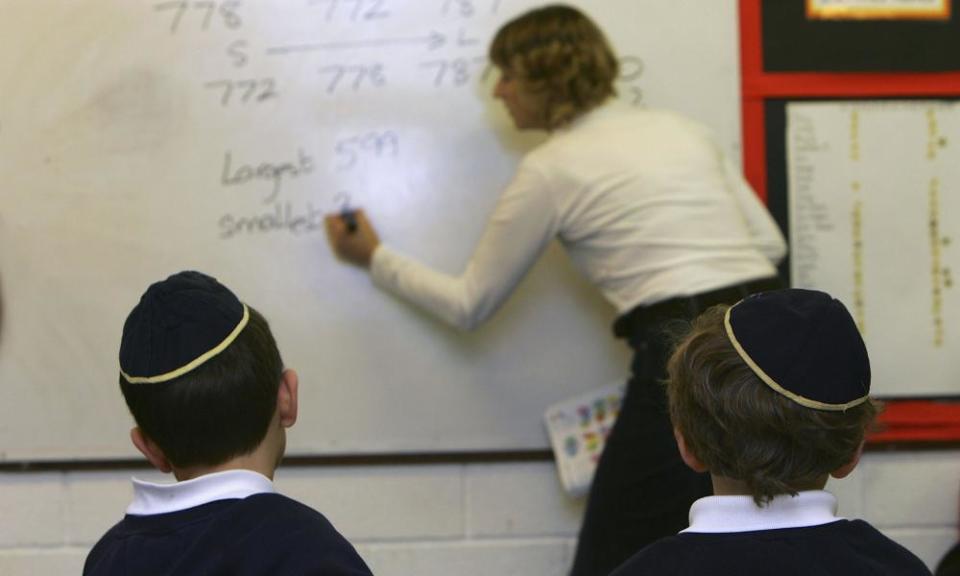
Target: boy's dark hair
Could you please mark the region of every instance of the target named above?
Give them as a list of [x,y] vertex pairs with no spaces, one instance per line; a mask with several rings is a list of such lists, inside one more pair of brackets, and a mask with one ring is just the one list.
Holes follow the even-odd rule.
[[566,124],[583,113],[597,106],[616,93],[614,83],[619,73],[619,63],[604,34],[591,19],[575,8],[562,5],[552,5],[532,10],[510,21],[498,30],[490,46],[489,55],[492,62],[501,69],[518,75],[526,84],[532,93],[543,93],[547,95],[545,115],[548,128],[552,130]]
[[172,380],[159,383],[130,383],[121,375],[119,379],[122,392],[133,417],[146,436],[159,446],[172,465],[179,468],[195,466],[213,466],[254,450],[264,439],[276,407],[277,394],[283,368],[281,357],[268,323],[258,311],[248,305],[249,321],[233,342],[221,352],[198,367]]
[[714,475],[738,480],[745,483],[757,504],[767,503],[775,496],[816,488],[818,480],[848,463],[854,458],[879,408],[870,399],[841,411],[824,411],[803,406],[776,392],[763,382],[744,361],[732,345],[724,326],[724,317],[728,306],[716,306],[695,320],[688,335],[678,344],[668,363],[667,391],[672,422],[682,434],[687,447]]

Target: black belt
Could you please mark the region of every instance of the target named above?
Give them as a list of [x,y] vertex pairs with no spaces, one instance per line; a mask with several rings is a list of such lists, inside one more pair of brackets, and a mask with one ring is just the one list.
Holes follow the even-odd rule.
[[747,282],[698,294],[673,298],[647,306],[638,306],[617,318],[613,325],[614,335],[618,338],[628,338],[646,328],[668,319],[691,319],[706,309],[718,304],[733,304],[750,294],[783,288],[780,278],[774,277]]

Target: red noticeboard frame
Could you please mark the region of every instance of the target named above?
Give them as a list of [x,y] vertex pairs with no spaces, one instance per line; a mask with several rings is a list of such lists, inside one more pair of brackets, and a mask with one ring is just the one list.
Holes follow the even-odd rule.
[[[767,201],[768,187],[765,104],[768,99],[876,99],[896,97],[911,98],[960,98],[960,72],[910,73],[765,72],[763,64],[763,55],[761,5],[763,0],[739,0],[742,127],[744,166],[745,176],[763,200]],[[960,397],[941,400],[889,400],[880,419],[881,429],[869,438],[870,444],[960,445]]]

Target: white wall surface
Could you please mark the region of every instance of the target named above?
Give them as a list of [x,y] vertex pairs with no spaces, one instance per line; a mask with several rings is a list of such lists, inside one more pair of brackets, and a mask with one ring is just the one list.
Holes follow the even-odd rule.
[[[477,576],[489,574],[563,576],[570,567],[583,505],[562,494],[552,463],[511,463],[499,464],[370,466],[285,468],[278,471],[277,484],[281,491],[322,511],[357,548],[376,574],[383,576]],[[129,472],[1,473],[0,478],[0,571],[3,576],[57,576],[80,573],[86,553],[104,531],[119,519],[130,497]],[[960,451],[868,453],[852,476],[828,486],[839,498],[841,515],[864,518],[920,556],[932,568],[957,537],[960,484]],[[160,475],[139,474],[156,479]]]

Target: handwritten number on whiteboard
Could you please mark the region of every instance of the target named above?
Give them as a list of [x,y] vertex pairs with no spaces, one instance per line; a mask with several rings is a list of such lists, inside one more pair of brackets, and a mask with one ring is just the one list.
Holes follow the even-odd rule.
[[261,102],[278,96],[275,86],[275,81],[271,78],[257,80],[253,79],[233,81],[227,80],[210,81],[204,85],[208,88],[222,90],[220,101],[221,106],[227,106],[233,101],[237,101],[241,104]]
[[637,85],[644,73],[645,65],[643,60],[638,57],[629,55],[620,58],[620,74],[618,80],[621,83],[626,85],[625,87],[630,96],[630,100],[633,105],[640,105],[643,101],[643,90]]
[[[420,63],[421,68],[434,69],[433,85],[438,88],[448,84],[456,86],[463,86],[470,83],[477,67],[485,66],[486,59],[481,57],[471,59],[465,58],[457,58],[449,60],[433,60]],[[487,71],[484,67],[480,78],[485,80]]]
[[170,29],[171,33],[175,33],[177,31],[181,19],[188,6],[188,2],[178,1],[171,2],[165,2],[155,5],[155,10],[157,11],[176,10],[172,20]]
[[275,83],[273,79],[269,78],[261,81],[263,88],[257,97],[257,101],[263,101],[268,99],[277,97],[277,93],[275,89]]
[[336,168],[339,172],[354,168],[362,157],[368,157],[374,159],[389,157],[396,158],[399,154],[399,139],[396,133],[391,131],[365,133],[361,135],[344,138],[337,141],[334,148],[338,160]]
[[474,3],[470,0],[444,0],[442,11],[442,14],[446,15],[450,13],[451,7],[456,6],[458,9],[459,16],[467,18],[473,16],[475,12]]
[[324,19],[329,22],[335,19],[338,15],[345,14],[350,21],[383,19],[390,16],[390,12],[385,9],[386,0],[312,0],[311,5],[322,4],[327,4],[327,8],[324,14]]
[[245,103],[249,101],[255,92],[259,84],[259,82],[255,80],[243,80],[237,82],[237,86],[242,90],[241,102]]
[[386,85],[386,78],[382,64],[347,66],[339,65],[327,66],[320,69],[320,74],[330,76],[330,80],[327,85],[326,92],[333,95],[341,86],[341,81],[352,81],[349,85],[355,93],[360,90],[366,85],[373,87],[382,87]]
[[[446,16],[455,10],[455,15],[464,18],[472,18],[478,11],[478,6],[485,3],[478,0],[443,0],[441,10],[441,14]],[[496,14],[500,6],[500,0],[491,0],[489,5],[491,14]]]
[[383,9],[383,6],[387,0],[373,0],[372,5],[364,14],[364,19],[370,20],[388,17],[390,13]]
[[331,74],[331,78],[326,90],[328,94],[335,92],[340,82],[346,71],[346,67],[340,66],[329,66],[321,69],[320,74]]
[[159,12],[172,12],[170,27],[171,34],[177,33],[185,15],[190,8],[201,12],[200,29],[204,31],[209,29],[214,19],[214,15],[218,13],[226,28],[237,29],[242,25],[242,21],[236,10],[242,3],[238,0],[227,0],[220,2],[212,0],[199,0],[192,3],[185,1],[171,1],[154,4],[154,11]]
[[216,3],[212,1],[199,1],[194,3],[195,8],[202,10],[206,12],[203,18],[201,29],[205,30],[209,29],[210,21],[216,8]]
[[625,82],[631,82],[639,79],[643,74],[645,66],[643,60],[635,56],[625,56],[620,59],[620,76],[619,80]]
[[226,26],[231,29],[237,29],[242,25],[242,21],[236,10],[240,6],[241,2],[237,0],[229,0],[222,2],[219,12]]
[[204,86],[215,89],[218,88],[222,88],[223,92],[221,98],[221,105],[224,106],[228,105],[232,91],[232,82],[225,80],[219,81],[207,82]]

